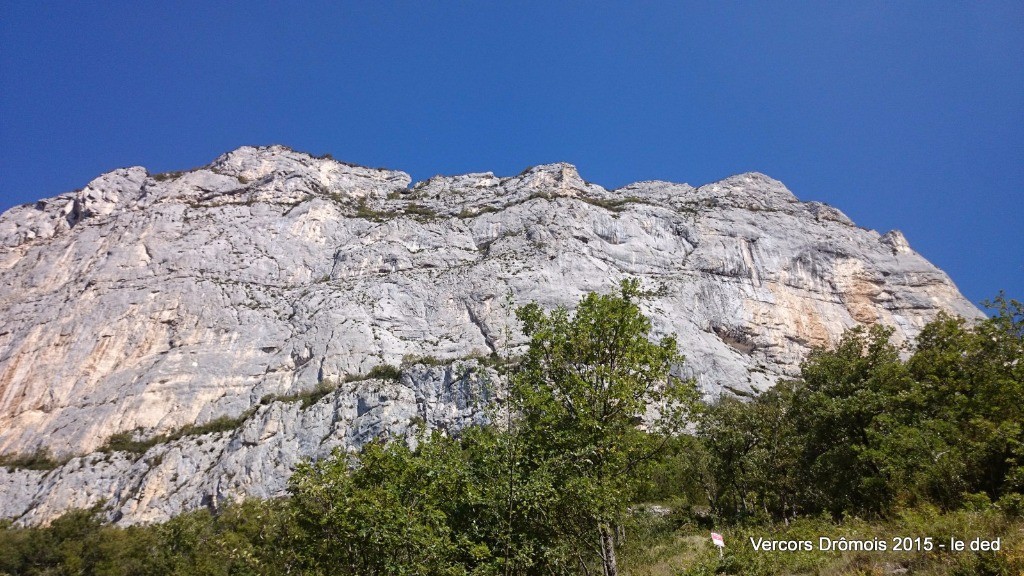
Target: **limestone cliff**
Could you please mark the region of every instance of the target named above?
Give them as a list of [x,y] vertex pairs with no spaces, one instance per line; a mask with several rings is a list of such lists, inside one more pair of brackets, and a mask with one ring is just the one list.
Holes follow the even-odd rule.
[[[911,249],[903,234],[860,229],[838,210],[818,202],[801,202],[779,182],[759,173],[743,174],[700,187],[662,182],[640,182],[612,191],[584,181],[568,163],[537,166],[511,178],[485,173],[435,178],[413,185],[403,172],[360,167],[276,147],[242,147],[195,171],[152,175],[138,166],[104,174],[79,191],[13,208],[0,217],[0,455],[46,450],[70,462],[52,471],[0,470],[0,516],[42,522],[66,508],[108,500],[112,517],[127,522],[151,521],[234,496],[280,494],[296,461],[341,446],[354,449],[376,434],[402,433],[411,422],[456,426],[482,418],[484,405],[501,391],[497,374],[470,358],[513,353],[523,344],[510,310],[521,303],[572,304],[586,291],[609,291],[624,277],[637,277],[657,296],[645,305],[659,333],[676,332],[687,360],[680,371],[695,377],[706,394],[756,392],[795,372],[810,347],[830,344],[855,324],[881,322],[895,327],[897,339],[910,337],[941,310],[968,317],[981,316],[944,274]],[[119,432],[138,439],[170,437],[142,454],[93,452]],[[229,417],[237,427],[204,435],[174,433]],[[375,366],[405,365],[400,382],[367,377]],[[296,399],[319,386],[329,393],[310,405]]]

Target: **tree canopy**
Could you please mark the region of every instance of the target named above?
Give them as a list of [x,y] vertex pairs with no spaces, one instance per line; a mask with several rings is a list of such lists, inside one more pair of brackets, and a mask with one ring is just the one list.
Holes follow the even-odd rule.
[[663,444],[650,438],[653,432],[663,439],[680,432],[696,397],[693,384],[671,377],[671,369],[684,361],[673,334],[651,342],[651,323],[638,306],[643,294],[637,281],[623,281],[618,292],[610,295],[587,294],[573,313],[561,306],[548,314],[532,303],[516,311],[530,346],[513,379],[512,406],[518,417],[514,432],[521,461],[530,473],[546,476],[559,488],[550,504],[551,528],[578,546],[572,553],[582,559],[586,552],[577,544],[592,543],[608,575],[617,574],[614,533]]
[[995,301],[996,315],[975,324],[943,314],[927,325],[905,351],[890,343],[891,330],[881,326],[851,329],[834,348],[814,350],[802,365],[800,379],[782,383],[748,403],[725,398],[704,411],[697,429],[709,462],[705,476],[714,490],[708,496],[713,507],[722,515],[745,516],[763,512],[773,519],[823,511],[835,515],[885,515],[902,506],[930,503],[950,510],[979,499],[993,503],[1005,498],[1009,507],[1024,487],[1024,314],[1021,303],[1001,297]]

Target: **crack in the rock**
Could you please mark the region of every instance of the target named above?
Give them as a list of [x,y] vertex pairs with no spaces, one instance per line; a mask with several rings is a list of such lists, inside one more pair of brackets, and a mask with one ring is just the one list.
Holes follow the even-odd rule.
[[470,320],[480,331],[484,339],[486,344],[493,354],[497,354],[498,352],[496,345],[488,332],[484,323],[479,318],[472,309],[472,308],[468,302],[463,302]]

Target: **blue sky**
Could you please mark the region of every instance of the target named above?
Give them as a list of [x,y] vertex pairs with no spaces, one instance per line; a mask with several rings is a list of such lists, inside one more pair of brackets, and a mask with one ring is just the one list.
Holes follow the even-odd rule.
[[576,163],[583,177],[610,188],[649,178],[703,184],[743,171],[758,170],[785,182],[801,199],[829,202],[869,229],[902,229],[915,249],[949,273],[968,298],[977,302],[1002,290],[1024,300],[1024,4],[1018,2],[952,3],[932,2],[567,2],[396,2],[294,3],[131,2],[116,8],[78,3],[0,2],[0,209],[81,187],[98,174],[121,166],[142,165],[155,172],[198,166],[239,145],[278,143],[356,163],[406,170],[416,179],[481,170],[509,176],[530,165],[558,161]]

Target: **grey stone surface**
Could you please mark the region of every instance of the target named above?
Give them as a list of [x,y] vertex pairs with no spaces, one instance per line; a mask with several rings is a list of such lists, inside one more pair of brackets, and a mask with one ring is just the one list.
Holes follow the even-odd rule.
[[303,458],[323,458],[336,449],[351,453],[375,438],[402,438],[414,443],[419,434],[435,430],[454,432],[467,424],[487,422],[503,389],[497,373],[472,359],[447,366],[410,365],[399,382],[373,379],[344,383],[308,407],[300,400],[266,400],[233,430],[185,437],[155,445],[142,454],[98,452],[74,458],[54,471],[0,470],[0,517],[16,519],[19,524],[44,523],[70,508],[86,508],[102,502],[110,519],[125,524],[165,520],[179,513],[203,507],[214,509],[225,501],[250,497],[270,498],[284,495],[291,472]]
[[[907,339],[942,310],[971,318],[981,317],[944,274],[916,253],[898,230],[883,235],[855,226],[841,211],[818,202],[801,202],[779,182],[755,172],[699,187],[663,182],[640,182],[612,191],[584,181],[570,164],[539,165],[511,178],[485,173],[433,178],[412,186],[405,172],[359,167],[274,146],[242,147],[193,172],[156,175],[136,166],[107,173],[76,192],[13,208],[0,216],[0,454],[49,450],[57,456],[85,455],[52,472],[0,471],[0,516],[40,522],[69,507],[107,499],[122,522],[158,520],[228,495],[279,495],[295,462],[338,445],[355,448],[377,433],[400,434],[416,414],[435,424],[464,422],[475,401],[445,397],[420,415],[419,393],[442,399],[432,372],[407,372],[402,385],[368,380],[339,389],[329,402],[301,410],[298,403],[259,404],[268,395],[289,395],[420,355],[448,362],[492,353],[515,354],[523,343],[510,308],[533,300],[546,307],[574,304],[587,290],[610,291],[622,278],[635,277],[658,295],[645,304],[659,334],[676,332],[687,360],[680,370],[696,378],[706,395],[755,393],[794,373],[810,347],[834,343],[846,328],[879,321],[896,328],[896,339]],[[239,431],[205,439],[189,437],[152,449],[141,459],[93,454],[112,434],[133,431],[143,438],[256,410]]]

